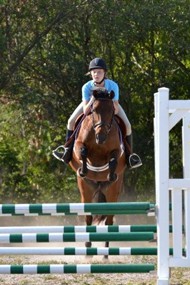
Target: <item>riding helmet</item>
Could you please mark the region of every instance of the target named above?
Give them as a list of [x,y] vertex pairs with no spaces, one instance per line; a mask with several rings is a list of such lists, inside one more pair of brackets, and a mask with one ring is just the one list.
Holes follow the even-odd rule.
[[101,58],[95,58],[90,62],[89,67],[89,71],[93,70],[94,69],[105,69],[103,70],[107,71],[107,67],[105,61]]

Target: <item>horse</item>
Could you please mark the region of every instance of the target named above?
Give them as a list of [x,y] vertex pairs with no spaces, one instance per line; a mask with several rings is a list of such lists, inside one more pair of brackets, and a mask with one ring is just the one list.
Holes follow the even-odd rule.
[[[81,203],[89,203],[93,202],[97,203],[106,202],[117,202],[123,185],[124,172],[126,165],[126,159],[124,149],[122,142],[122,136],[116,116],[114,114],[114,106],[113,101],[114,95],[113,91],[109,92],[104,89],[93,90],[93,102],[89,114],[85,116],[81,123],[78,133],[75,138],[72,159],[69,163],[71,167],[77,174],[77,182],[81,198]],[[86,219],[86,225],[99,224],[103,222],[106,225],[112,225],[113,221],[114,215],[103,216],[99,215],[94,217],[87,214]],[[89,247],[91,246],[91,242],[87,242],[85,246]],[[106,242],[106,247],[109,247],[109,242]]]

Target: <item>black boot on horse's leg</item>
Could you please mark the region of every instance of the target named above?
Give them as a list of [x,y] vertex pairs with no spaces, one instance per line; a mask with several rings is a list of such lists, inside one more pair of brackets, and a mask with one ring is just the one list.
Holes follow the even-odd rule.
[[126,141],[128,145],[128,147],[125,147],[127,163],[127,166],[131,169],[139,167],[142,165],[142,162],[139,156],[135,153],[133,153],[133,152],[132,135],[132,134],[126,137]]
[[118,162],[117,164],[117,159],[115,158],[111,158],[109,161],[109,169],[110,173],[108,175],[108,181],[113,182],[115,182],[117,179],[118,178],[116,173],[115,173],[117,166]]
[[[66,137],[66,146],[64,146],[62,145],[55,149],[53,152],[54,157],[61,161],[62,161],[67,164],[71,161],[72,157],[72,153],[73,149],[74,140],[75,139],[70,139],[73,134],[73,130],[67,130]],[[69,138],[70,140],[69,142]]]
[[88,171],[87,164],[87,157],[88,151],[86,147],[84,146],[80,149],[80,153],[82,160],[82,166],[78,169],[77,173],[80,177],[84,177],[86,176]]

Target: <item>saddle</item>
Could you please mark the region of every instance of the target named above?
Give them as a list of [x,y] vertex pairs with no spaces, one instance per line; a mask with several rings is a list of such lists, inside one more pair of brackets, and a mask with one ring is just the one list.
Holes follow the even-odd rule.
[[64,145],[65,148],[71,146],[69,145],[74,144],[75,139],[78,133],[78,132],[80,129],[82,122],[86,116],[87,115],[82,114],[76,119],[75,126],[73,133],[69,138]]
[[126,136],[126,128],[125,124],[121,118],[117,115],[114,115],[116,121],[118,125],[120,131],[122,135],[122,139],[125,140]]

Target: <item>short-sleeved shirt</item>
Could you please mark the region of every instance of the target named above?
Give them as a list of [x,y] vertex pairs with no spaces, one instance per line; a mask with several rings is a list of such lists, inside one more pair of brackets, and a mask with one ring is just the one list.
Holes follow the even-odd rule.
[[[108,79],[105,79],[104,89],[105,88],[109,92],[113,90],[115,94],[114,98],[113,99],[114,101],[118,101],[119,99],[119,88],[117,83],[112,80]],[[94,81],[92,80],[89,81],[83,85],[82,90],[82,98],[83,102],[84,100],[89,101],[91,97],[92,93],[92,88],[95,87]]]

